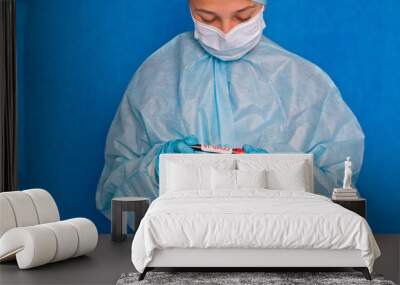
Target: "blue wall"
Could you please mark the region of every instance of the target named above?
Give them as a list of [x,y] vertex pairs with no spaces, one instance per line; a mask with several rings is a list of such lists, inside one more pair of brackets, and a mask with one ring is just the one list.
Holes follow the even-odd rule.
[[[19,102],[20,164],[19,170],[20,188],[41,187],[48,189],[56,199],[63,218],[84,216],[94,220],[101,232],[109,232],[109,223],[95,208],[95,196],[96,186],[103,164],[103,156],[106,133],[125,89],[131,77],[140,64],[159,47],[178,33],[193,29],[185,0],[155,0],[143,1],[121,0],[17,0]],[[266,14],[267,26],[266,34],[286,48],[301,55],[319,65],[330,74],[341,90],[346,101],[359,119],[366,134],[366,149],[365,162],[358,186],[362,195],[368,199],[368,219],[374,231],[380,233],[400,233],[400,177],[398,168],[400,160],[400,75],[399,71],[400,61],[400,0],[271,0]]]

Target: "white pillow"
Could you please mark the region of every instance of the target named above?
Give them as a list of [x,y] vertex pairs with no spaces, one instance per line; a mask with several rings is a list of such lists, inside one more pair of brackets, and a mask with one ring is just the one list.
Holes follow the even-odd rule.
[[212,188],[215,190],[221,189],[230,190],[236,190],[242,188],[267,188],[267,178],[265,169],[261,170],[234,170],[214,169],[213,167],[212,171]]
[[235,190],[236,188],[236,170],[222,169],[218,169],[212,168],[212,187],[214,190],[221,189]]
[[274,190],[304,191],[308,190],[307,167],[305,161],[289,161],[291,160],[283,161],[274,160],[266,161],[255,161],[247,160],[245,161],[238,161],[238,166],[240,170],[259,170],[266,169],[267,177],[267,188]]
[[294,168],[282,169],[274,169],[267,172],[268,188],[274,190],[284,190],[297,191],[301,191],[305,192],[307,188],[307,184],[305,172],[304,164],[302,165],[298,165]]
[[169,163],[167,171],[168,176],[167,179],[167,191],[181,191],[197,189],[211,189],[211,167],[187,166],[173,163]]
[[236,170],[237,180],[237,187],[240,188],[267,188],[267,172],[264,168],[263,170]]

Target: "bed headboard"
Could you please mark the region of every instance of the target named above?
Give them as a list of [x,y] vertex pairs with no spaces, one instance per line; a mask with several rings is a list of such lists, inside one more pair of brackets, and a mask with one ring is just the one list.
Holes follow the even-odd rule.
[[243,154],[239,155],[235,154],[161,154],[160,156],[159,175],[160,173],[159,184],[160,195],[165,193],[167,177],[167,167],[170,162],[194,164],[200,164],[204,165],[208,163],[213,164],[218,163],[218,161],[231,161],[235,163],[236,166],[239,161],[254,160],[266,161],[269,163],[289,161],[304,161],[307,166],[306,169],[306,178],[308,182],[308,189],[305,191],[313,193],[314,191],[313,159],[313,154],[292,153],[290,154]]

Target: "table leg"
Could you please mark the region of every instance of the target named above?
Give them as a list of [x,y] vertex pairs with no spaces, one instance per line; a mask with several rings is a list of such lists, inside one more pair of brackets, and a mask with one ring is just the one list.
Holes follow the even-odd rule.
[[112,205],[112,218],[111,216],[112,224],[112,240],[115,241],[122,241],[126,239],[126,235],[123,235],[122,230],[122,226],[123,219],[122,214],[122,204],[120,203],[115,203],[113,200]]

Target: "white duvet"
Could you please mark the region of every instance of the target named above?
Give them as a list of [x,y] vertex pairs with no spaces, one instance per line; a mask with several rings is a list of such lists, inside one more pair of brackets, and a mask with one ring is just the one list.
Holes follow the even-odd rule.
[[134,238],[132,246],[132,261],[136,269],[141,273],[152,258],[155,249],[178,248],[247,248],[298,249],[359,249],[367,266],[372,273],[373,262],[380,254],[378,246],[366,221],[358,215],[332,202],[327,198],[322,196],[304,192],[248,189],[233,192],[201,193],[194,191],[175,192],[170,194],[166,194],[154,201],[142,221]]

